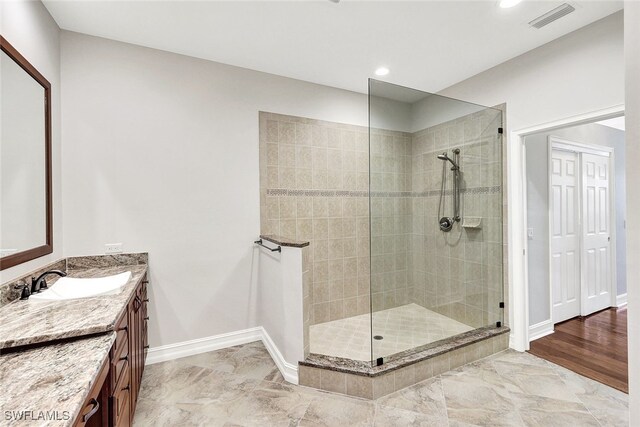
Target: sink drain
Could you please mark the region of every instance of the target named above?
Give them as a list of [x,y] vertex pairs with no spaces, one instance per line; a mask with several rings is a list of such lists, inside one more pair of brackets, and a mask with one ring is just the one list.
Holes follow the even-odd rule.
[[375,335],[373,338],[376,340],[383,340],[383,336],[379,335]]

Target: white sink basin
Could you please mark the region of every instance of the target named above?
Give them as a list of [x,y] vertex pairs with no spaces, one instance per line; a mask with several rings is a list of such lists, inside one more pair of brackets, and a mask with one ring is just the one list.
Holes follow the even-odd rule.
[[81,278],[63,277],[59,279],[51,286],[46,290],[29,296],[31,300],[46,301],[64,300],[82,298],[86,298],[103,295],[107,295],[119,293],[131,277],[131,271],[119,274],[100,278]]

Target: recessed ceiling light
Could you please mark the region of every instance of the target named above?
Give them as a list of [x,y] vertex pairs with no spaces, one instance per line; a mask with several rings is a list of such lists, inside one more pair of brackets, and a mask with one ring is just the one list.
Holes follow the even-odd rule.
[[384,76],[388,74],[389,74],[390,70],[388,68],[384,67],[380,67],[375,70],[375,74],[378,76]]
[[503,8],[510,8],[518,4],[523,0],[501,0],[499,4],[500,7]]

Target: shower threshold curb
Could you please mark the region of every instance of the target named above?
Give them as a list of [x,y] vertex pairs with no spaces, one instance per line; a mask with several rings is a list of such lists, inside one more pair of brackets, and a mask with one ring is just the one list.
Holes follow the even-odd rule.
[[500,327],[486,327],[463,333],[451,338],[447,338],[395,354],[384,359],[384,363],[376,367],[372,362],[355,360],[344,358],[312,353],[298,365],[356,375],[370,377],[376,377],[422,361],[430,359],[473,344],[510,332],[510,328],[506,326]]
[[464,365],[508,349],[509,327],[488,327],[475,330],[395,355],[380,366],[373,366],[371,362],[358,361],[316,354],[310,354],[305,361],[299,363],[299,384],[321,390],[372,400],[385,396]]

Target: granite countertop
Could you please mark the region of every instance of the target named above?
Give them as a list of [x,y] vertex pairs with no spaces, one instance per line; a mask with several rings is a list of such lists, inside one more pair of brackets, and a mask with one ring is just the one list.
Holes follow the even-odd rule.
[[[69,262],[67,272],[69,277],[101,277],[131,271],[131,278],[120,293],[112,295],[62,301],[17,300],[0,308],[0,355],[3,349],[46,342],[55,340],[107,332],[113,330],[116,322],[126,309],[126,304],[147,271],[147,264],[108,266],[95,261],[90,257],[84,257],[85,263],[76,260],[75,264]],[[52,275],[49,284],[56,283]],[[95,257],[96,261],[103,258]]]
[[288,247],[292,247],[301,248],[309,246],[310,242],[306,241],[293,239],[281,236],[271,235],[262,235],[258,236],[262,239],[266,240],[277,245]]
[[107,334],[37,347],[0,355],[0,376],[1,380],[0,407],[2,414],[2,425],[10,425],[67,426],[72,424],[82,409],[83,405],[116,338],[116,334],[112,332]]

